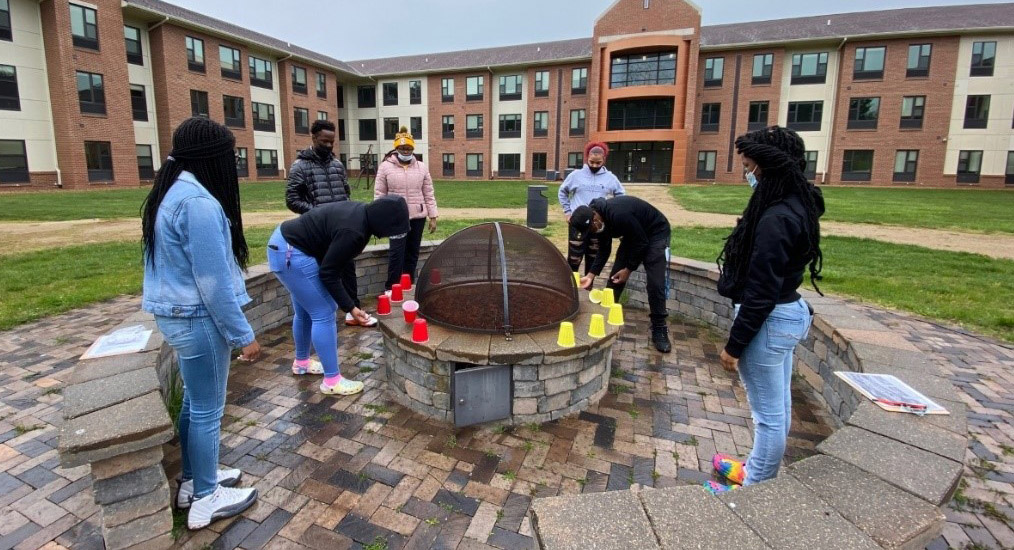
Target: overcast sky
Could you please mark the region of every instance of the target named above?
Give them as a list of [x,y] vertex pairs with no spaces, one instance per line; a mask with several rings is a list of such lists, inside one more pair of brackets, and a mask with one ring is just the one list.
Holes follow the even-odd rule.
[[[331,56],[344,61],[588,37],[592,34],[594,19],[611,4],[613,0],[420,0],[406,2],[349,0],[241,0],[168,0],[173,3]],[[697,0],[703,11],[704,25],[838,13],[842,12],[938,5],[1001,3],[996,1],[926,0],[782,0],[778,2],[744,2],[740,0]]]

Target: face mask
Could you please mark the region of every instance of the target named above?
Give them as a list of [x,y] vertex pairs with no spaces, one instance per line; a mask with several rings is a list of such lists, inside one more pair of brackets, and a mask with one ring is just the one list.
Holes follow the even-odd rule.
[[601,165],[597,166],[589,166],[589,169],[593,172],[591,173],[596,173],[600,171],[602,167]]
[[322,158],[327,158],[332,154],[333,150],[332,148],[323,146],[314,146],[314,150],[317,155]]
[[413,154],[404,155],[398,152],[397,156],[399,160],[403,163],[407,163],[411,162],[412,159],[415,158]]
[[745,175],[746,179],[752,190],[758,185],[758,180],[754,173],[756,171],[756,167],[755,169]]
[[605,226],[603,222],[602,224],[600,224],[598,229],[594,231],[594,233],[598,234],[602,233],[605,229]]

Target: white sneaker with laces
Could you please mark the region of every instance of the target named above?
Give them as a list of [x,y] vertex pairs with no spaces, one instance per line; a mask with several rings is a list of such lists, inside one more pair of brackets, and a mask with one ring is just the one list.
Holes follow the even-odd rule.
[[323,382],[320,385],[320,389],[322,393],[330,395],[352,395],[363,391],[365,385],[361,382],[342,377],[338,383],[332,386],[330,386]]
[[258,494],[256,488],[230,488],[218,486],[213,493],[205,497],[193,501],[188,514],[187,526],[191,530],[201,529],[214,521],[234,516],[244,511],[256,502]]
[[[193,479],[180,482],[176,500],[176,506],[180,509],[185,509],[190,507],[193,499],[194,485]],[[217,484],[226,487],[231,487],[237,484],[240,480],[242,476],[242,471],[238,469],[219,469],[217,473]]]
[[324,370],[322,365],[318,359],[310,359],[307,367],[298,367],[294,359],[292,366],[292,371],[294,375],[313,374],[323,374]]

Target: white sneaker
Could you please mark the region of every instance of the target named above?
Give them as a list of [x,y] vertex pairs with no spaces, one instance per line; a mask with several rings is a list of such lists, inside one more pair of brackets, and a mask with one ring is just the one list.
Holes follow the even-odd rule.
[[189,529],[194,530],[205,527],[214,521],[234,516],[244,511],[256,502],[258,494],[256,488],[230,488],[218,486],[213,493],[205,497],[193,501],[189,511],[187,525]]
[[363,391],[365,385],[361,382],[342,377],[338,383],[332,386],[330,386],[323,382],[320,385],[320,389],[322,393],[330,395],[352,395]]
[[313,374],[323,374],[324,370],[322,365],[319,360],[311,358],[307,367],[298,367],[295,360],[292,365],[292,371],[294,375]]
[[371,315],[367,315],[368,320],[364,323],[360,323],[358,320],[353,317],[351,313],[347,313],[345,319],[345,324],[348,326],[354,326],[373,327],[377,325],[379,321]]
[[[190,507],[193,500],[194,484],[192,480],[180,482],[176,500],[176,506],[180,509],[185,509]],[[237,484],[240,480],[242,476],[242,471],[238,469],[219,469],[217,473],[217,484],[226,487],[231,487]]]

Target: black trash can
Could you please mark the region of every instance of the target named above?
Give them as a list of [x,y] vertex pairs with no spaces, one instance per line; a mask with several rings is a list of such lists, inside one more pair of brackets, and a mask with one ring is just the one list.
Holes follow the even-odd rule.
[[534,229],[541,229],[547,227],[548,217],[548,199],[543,193],[547,190],[547,186],[543,185],[528,185],[527,208],[527,227]]

